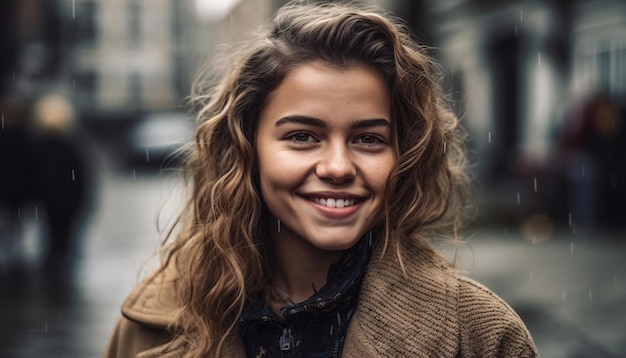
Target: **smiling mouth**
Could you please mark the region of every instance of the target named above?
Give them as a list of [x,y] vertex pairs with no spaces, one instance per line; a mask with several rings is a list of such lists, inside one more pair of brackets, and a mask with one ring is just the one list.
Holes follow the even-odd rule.
[[355,199],[344,199],[324,198],[320,198],[316,197],[312,200],[319,204],[323,205],[330,208],[342,208],[352,206],[359,201]]

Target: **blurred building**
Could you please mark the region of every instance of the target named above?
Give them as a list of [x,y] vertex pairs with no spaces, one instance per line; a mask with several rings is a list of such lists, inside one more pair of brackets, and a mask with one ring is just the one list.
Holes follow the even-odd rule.
[[[558,221],[576,221],[577,206],[595,206],[596,216],[613,216],[613,223],[623,222],[626,212],[608,201],[625,197],[623,185],[625,179],[624,146],[617,143],[624,134],[623,125],[626,95],[626,2],[612,0],[528,1],[449,0],[445,1],[422,1],[421,7],[429,19],[436,19],[425,32],[447,72],[446,84],[456,102],[457,111],[471,137],[471,148],[480,199],[490,216],[504,215],[516,221],[537,212],[546,213]],[[577,125],[575,118],[587,102],[600,95],[607,98],[619,113],[607,125],[612,139],[603,139],[594,134],[586,133],[587,143],[576,148],[564,148],[563,136]]]
[[[260,26],[266,23],[271,17],[282,5],[286,4],[290,0],[233,0],[234,6],[229,12],[219,19],[215,20],[216,43],[220,44],[227,43],[231,43],[244,39],[245,35],[254,31]],[[365,0],[360,3],[379,6],[382,8],[391,9],[393,4],[397,0]]]
[[[470,135],[476,182],[490,189],[484,197],[501,209],[492,212],[508,213],[519,205],[560,203],[549,210],[568,212],[568,192],[572,192],[571,164],[561,164],[562,137],[574,124],[573,119],[593,96],[602,95],[613,103],[617,114],[607,128],[621,136],[626,126],[622,125],[626,92],[626,2],[619,0],[517,0],[504,2],[493,0],[361,0],[367,4],[380,6],[404,18],[419,40],[433,47],[432,54],[440,60],[445,70],[444,86],[450,91],[454,107]],[[1,4],[0,71],[3,89],[33,93],[50,86],[64,87],[74,101],[83,120],[97,121],[98,133],[109,130],[114,138],[120,132],[113,122],[127,123],[147,112],[165,111],[181,107],[199,65],[205,63],[219,45],[235,42],[265,23],[286,0],[5,0]],[[621,197],[626,165],[613,159],[602,163],[606,167],[613,165],[620,169],[602,174],[611,180],[608,185],[621,191],[614,196]],[[614,143],[604,143],[604,154],[611,152],[613,157],[626,156]]]
[[60,27],[61,19],[54,2],[35,0],[5,0],[0,3],[0,91],[3,96],[18,94],[22,97],[34,96],[41,84],[47,84],[55,80],[62,62],[62,53],[60,49],[61,37]]
[[[626,60],[626,4],[618,0],[507,1],[479,0],[365,0],[361,2],[386,8],[406,19],[419,38],[439,50],[435,54],[450,72],[451,84],[469,98],[462,97],[469,105],[465,110],[468,124],[481,142],[488,142],[489,127],[500,128],[489,121],[506,116],[519,127],[514,135],[492,131],[492,141],[512,136],[524,151],[541,153],[549,146],[544,135],[536,135],[549,130],[552,120],[560,116],[572,93],[604,90],[615,96],[623,96],[626,89],[624,64]],[[217,4],[210,0],[23,0],[2,1],[2,68],[3,82],[37,71],[52,73],[71,90],[81,108],[104,112],[122,109],[161,109],[177,106],[188,93],[192,78],[198,66],[217,44],[233,42],[265,22],[286,0],[234,0],[220,2],[231,4],[227,13],[212,17],[199,11],[199,3]],[[491,102],[512,104],[507,110]],[[500,100],[499,95],[515,98]]]
[[169,109],[180,105],[180,101],[188,94],[194,50],[197,48],[195,43],[195,18],[193,1],[156,0],[152,1],[128,0],[65,0],[59,3],[62,10],[64,39],[68,42],[64,71],[64,75],[73,88],[76,101],[82,111],[94,111],[100,114],[123,111],[148,111]]
[[506,171],[505,167],[511,167],[520,159],[545,162],[550,154],[554,131],[560,127],[568,109],[583,97],[602,91],[620,102],[626,95],[626,56],[626,2],[608,0],[604,1],[518,1],[505,3],[493,1],[433,1],[429,10],[438,23],[433,29],[435,45],[441,48],[440,55],[445,65],[451,72],[459,89],[465,96],[466,123],[481,148],[487,146],[499,146],[502,150],[494,151],[496,171]]

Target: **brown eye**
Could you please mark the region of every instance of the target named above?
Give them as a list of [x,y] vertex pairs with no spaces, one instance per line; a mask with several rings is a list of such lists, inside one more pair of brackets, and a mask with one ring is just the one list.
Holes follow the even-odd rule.
[[291,135],[289,137],[290,140],[297,143],[304,142],[315,142],[316,140],[312,135],[306,132],[299,132]]
[[364,135],[358,138],[357,138],[355,142],[361,144],[366,144],[368,145],[382,143],[382,142],[377,136],[371,135]]

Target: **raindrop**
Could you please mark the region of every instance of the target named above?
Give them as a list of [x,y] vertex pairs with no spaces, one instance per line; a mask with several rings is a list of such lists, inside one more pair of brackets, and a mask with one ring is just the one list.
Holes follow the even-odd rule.
[[75,169],[72,169],[71,173],[72,171],[72,181],[75,181]]
[[517,36],[518,34],[518,30],[516,24],[514,27],[514,35]]
[[518,191],[517,196],[517,203],[519,206],[520,202],[520,194]]
[[568,216],[569,218],[569,227],[572,227],[572,214],[570,211]]
[[38,207],[39,206],[35,205],[35,219],[38,220]]
[[523,22],[523,10],[520,10],[520,22]]
[[150,161],[149,154],[149,149],[146,149],[146,161],[148,162]]
[[492,139],[491,131],[489,131],[488,134],[488,142],[491,143]]
[[3,131],[5,127],[4,122],[4,114],[2,114],[1,117],[1,123],[2,129]]
[[445,155],[447,148],[447,142],[444,142],[443,148],[443,152]]
[[18,218],[21,218],[21,206],[18,206]]
[[589,289],[588,296],[589,301],[592,301],[592,291],[590,290]]
[[331,337],[333,334],[333,330],[334,328],[332,324],[330,327],[330,333]]
[[337,317],[338,325],[341,325],[341,317],[339,312],[337,312]]
[[570,250],[570,254],[573,255],[574,251],[574,244],[575,243],[571,242]]
[[537,179],[538,178],[534,177],[534,191],[537,192]]
[[136,180],[136,172],[134,168],[133,171],[133,180]]
[[75,19],[75,0],[72,0],[72,18]]

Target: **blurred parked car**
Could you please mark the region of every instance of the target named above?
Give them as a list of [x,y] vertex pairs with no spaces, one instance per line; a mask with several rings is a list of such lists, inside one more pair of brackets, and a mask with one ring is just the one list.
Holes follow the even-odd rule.
[[177,152],[186,143],[190,140],[193,134],[194,124],[193,118],[186,114],[178,112],[168,112],[164,113],[151,113],[146,115],[133,126],[129,132],[129,158],[131,163],[135,165],[154,166],[174,166],[180,163],[180,157]]

